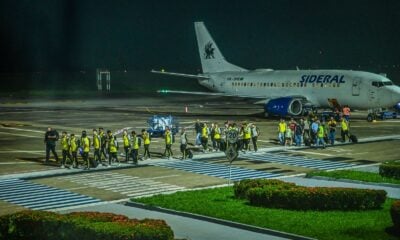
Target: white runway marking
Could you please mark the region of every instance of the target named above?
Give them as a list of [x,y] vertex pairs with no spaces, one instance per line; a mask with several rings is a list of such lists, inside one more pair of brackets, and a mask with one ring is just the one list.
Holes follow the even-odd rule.
[[81,206],[87,204],[99,203],[101,200],[87,196],[56,188],[19,179],[8,179],[0,181],[0,199],[17,205],[36,210],[48,210],[61,208],[75,206]]
[[273,143],[276,141],[266,140],[259,140],[258,138],[257,142],[262,142],[269,143]]
[[0,162],[0,165],[9,165],[24,164],[37,164],[33,162]]
[[0,150],[0,153],[45,153],[45,151],[43,150]]
[[0,128],[4,129],[8,129],[22,131],[32,132],[41,133],[44,135],[45,134],[45,130],[42,131],[29,129],[24,129],[12,127],[3,127],[1,126]]
[[21,134],[17,134],[5,132],[0,132],[0,134],[8,135],[17,136],[23,137],[34,138],[42,138],[44,137],[34,136]]
[[310,152],[306,151],[294,150],[288,150],[290,149],[284,151],[291,152],[298,152],[300,153],[311,154],[325,156],[335,156],[335,155],[324,153]]

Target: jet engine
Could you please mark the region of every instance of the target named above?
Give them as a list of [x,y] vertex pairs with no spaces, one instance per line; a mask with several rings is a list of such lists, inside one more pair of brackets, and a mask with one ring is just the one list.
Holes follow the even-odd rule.
[[282,97],[282,98],[273,99],[267,102],[264,107],[266,117],[270,115],[275,116],[282,116],[280,117],[289,116],[297,116],[302,114],[303,110],[303,99],[299,98],[286,97]]

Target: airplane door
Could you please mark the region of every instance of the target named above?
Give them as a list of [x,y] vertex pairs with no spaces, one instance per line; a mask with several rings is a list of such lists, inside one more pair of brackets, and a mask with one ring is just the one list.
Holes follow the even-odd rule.
[[359,78],[355,78],[354,80],[353,78],[352,91],[352,95],[355,96],[359,96],[360,94],[360,85],[361,79]]

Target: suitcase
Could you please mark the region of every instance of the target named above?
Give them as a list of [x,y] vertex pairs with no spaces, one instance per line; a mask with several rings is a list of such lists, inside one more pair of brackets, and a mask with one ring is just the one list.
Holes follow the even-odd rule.
[[305,146],[311,146],[311,144],[310,137],[309,139],[308,137],[304,139],[304,142]]
[[226,143],[224,139],[221,139],[220,144],[220,151],[221,151],[225,152],[226,150]]
[[193,157],[193,154],[191,150],[190,149],[186,149],[186,156],[190,159],[194,158]]
[[358,143],[358,140],[356,136],[352,134],[350,134],[349,139],[350,141],[354,143]]

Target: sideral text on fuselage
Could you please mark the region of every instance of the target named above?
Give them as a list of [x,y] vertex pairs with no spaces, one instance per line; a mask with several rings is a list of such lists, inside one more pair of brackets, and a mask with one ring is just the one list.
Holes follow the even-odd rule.
[[332,75],[326,74],[328,75],[302,75],[301,78],[300,83],[345,83],[344,76],[345,75]]

